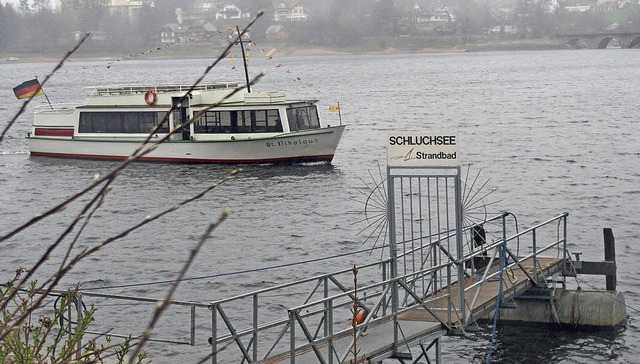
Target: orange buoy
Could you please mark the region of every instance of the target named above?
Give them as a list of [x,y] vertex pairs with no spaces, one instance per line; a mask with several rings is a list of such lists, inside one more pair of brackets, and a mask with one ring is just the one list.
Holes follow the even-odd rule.
[[154,89],[151,88],[147,90],[144,95],[145,103],[146,101],[147,105],[153,105],[156,103],[157,99],[157,95]]

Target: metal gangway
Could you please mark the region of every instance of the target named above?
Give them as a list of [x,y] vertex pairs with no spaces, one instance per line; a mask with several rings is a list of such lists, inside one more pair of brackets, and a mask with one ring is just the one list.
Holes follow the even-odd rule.
[[[521,230],[514,216],[506,211],[488,217],[486,207],[473,198],[478,192],[464,187],[474,184],[463,180],[458,167],[429,169],[388,168],[383,191],[371,191],[371,200],[377,195],[385,211],[381,220],[386,256],[375,262],[351,267],[210,302],[171,302],[172,308],[188,310],[181,322],[188,337],[184,340],[161,338],[162,332],[155,332],[153,338],[162,342],[205,347],[214,363],[375,363],[387,358],[412,358],[414,363],[423,358],[441,360],[441,337],[451,334],[463,334],[468,327],[491,315],[500,306],[532,287],[564,282],[564,275],[569,259],[566,248],[568,214],[564,213]],[[155,303],[157,299],[79,292],[78,307],[93,300],[120,300]]]
[[[440,356],[440,338],[446,334],[460,333],[495,308],[497,296],[502,293],[503,303],[531,288],[542,284],[562,271],[566,257],[566,214],[562,214],[525,230],[488,243],[479,249],[468,248],[462,260],[457,260],[444,249],[447,240],[454,238],[454,234],[447,234],[435,240],[427,247],[415,247],[397,257],[403,260],[425,248],[438,257],[437,264],[424,264],[418,269],[394,278],[390,276],[393,259],[357,267],[357,277],[378,273],[379,277],[375,283],[354,286],[352,268],[244,294],[211,303],[212,315],[213,353],[225,346],[224,357],[214,356],[212,363],[234,362],[228,355],[235,350],[235,362],[280,363],[348,363],[355,358],[362,362],[377,362],[390,357],[407,357],[411,347],[420,346],[421,355],[430,355],[437,360]],[[300,298],[300,304],[287,308],[280,319],[268,320],[269,314],[262,311],[273,296],[294,295]],[[353,328],[351,324],[354,304],[366,314],[366,319]],[[474,270],[472,266],[475,258],[480,256],[492,261],[486,266],[494,269]],[[507,223],[506,214],[489,218],[486,223]],[[508,257],[502,269],[498,267],[501,254]],[[541,235],[555,235],[551,240],[540,241]],[[502,271],[505,283],[500,293],[500,278]],[[472,235],[472,227],[463,229],[463,233]],[[458,270],[464,278],[460,282],[456,279]],[[431,260],[431,254],[424,253],[425,260]],[[246,318],[233,320],[230,316]]]

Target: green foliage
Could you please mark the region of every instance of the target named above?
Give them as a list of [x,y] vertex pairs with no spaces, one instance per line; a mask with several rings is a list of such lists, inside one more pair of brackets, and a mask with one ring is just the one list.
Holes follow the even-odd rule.
[[[105,338],[99,345],[96,339],[87,340],[87,331],[95,316],[96,310],[93,306],[77,309],[79,293],[77,289],[69,290],[57,296],[52,309],[41,307],[39,288],[36,281],[31,282],[27,288],[22,290],[15,287],[19,278],[26,270],[20,269],[13,280],[0,287],[0,358],[0,363],[20,363],[24,364],[39,363],[68,363],[74,361],[80,363],[102,363],[107,356],[115,356],[118,363],[124,363],[133,339],[129,338],[114,346],[110,337]],[[146,357],[144,353],[139,355],[137,363],[141,363]],[[76,313],[75,321],[70,321],[69,312]]]

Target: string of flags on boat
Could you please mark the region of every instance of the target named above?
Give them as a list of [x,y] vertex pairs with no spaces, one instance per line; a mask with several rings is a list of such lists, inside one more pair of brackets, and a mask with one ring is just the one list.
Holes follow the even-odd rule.
[[[152,48],[125,56],[114,60],[108,60],[106,68],[108,69],[120,62],[131,60],[139,57],[148,55],[183,45],[202,41],[225,34],[225,31],[218,31],[214,34],[211,34],[198,37],[191,37],[180,42],[175,42],[158,47]],[[249,33],[244,33],[242,42],[247,46],[246,61],[249,62],[250,54],[252,47],[257,45],[251,38]],[[227,41],[230,43],[237,37],[238,32],[236,28],[228,28],[226,34]],[[274,55],[278,49],[273,48],[267,51],[263,49],[258,50],[263,53],[265,58],[270,61],[274,60]],[[230,61],[231,69],[236,69],[234,58],[241,58],[230,53],[226,56]],[[284,64],[279,62],[275,66],[275,68],[280,69],[286,68]],[[293,73],[291,69],[287,68],[286,71],[289,75]],[[240,40],[236,40],[234,44],[238,44]],[[98,64],[92,67],[100,67]],[[295,80],[301,80],[298,76]],[[87,68],[85,65],[81,68]]]
[[142,56],[172,48],[186,44],[193,43],[208,39],[221,34],[224,32],[218,31],[217,34],[213,34],[197,37],[189,38],[185,41],[179,42],[174,42],[165,45],[161,47],[157,47],[136,53],[134,54],[132,53],[125,57],[120,58],[107,63],[107,68],[109,68],[113,65],[118,62],[130,60]]

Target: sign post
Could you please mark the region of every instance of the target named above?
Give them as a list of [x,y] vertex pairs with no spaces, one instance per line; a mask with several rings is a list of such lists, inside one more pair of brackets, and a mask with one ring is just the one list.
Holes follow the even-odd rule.
[[458,132],[396,132],[389,135],[387,143],[387,150],[388,166],[393,167],[455,167],[459,166],[458,155]]
[[[451,206],[455,217],[451,216],[455,221],[456,245],[455,260],[448,260],[446,264],[452,264],[456,267],[457,282],[464,282],[464,271],[462,233],[463,216],[462,209],[462,194],[459,159],[459,136],[457,131],[415,131],[389,132],[387,139],[387,195],[389,199],[387,214],[389,225],[389,250],[391,262],[390,272],[392,281],[392,310],[397,313],[399,308],[398,285],[397,280],[400,264],[405,264],[403,271],[407,274],[406,262],[400,262],[398,248],[403,248],[408,242],[403,240],[400,246],[396,241],[399,237],[412,236],[415,221],[422,221],[422,218],[414,218],[413,206],[421,206],[421,202],[411,205],[403,202],[403,198],[407,199],[409,195],[440,202],[433,206]],[[454,181],[454,200],[451,201],[446,193],[441,196],[437,190],[438,181],[451,177]],[[464,285],[458,283],[459,291],[458,315],[464,323],[465,310]],[[411,186],[411,177],[419,180],[426,176],[426,182],[417,185],[420,192],[406,194],[402,186]],[[436,215],[433,221],[449,221],[446,209],[442,210],[427,208],[428,214]],[[422,190],[419,186],[429,186],[429,179],[436,182],[435,187],[429,193],[429,188]],[[398,348],[397,321],[394,332],[394,349]],[[435,277],[442,273],[434,269],[434,285],[437,284]],[[448,285],[456,278],[447,277]],[[442,262],[434,262],[434,266],[441,266]],[[397,219],[401,220],[401,226],[396,226]],[[407,250],[402,253],[406,260]],[[450,301],[449,310],[454,309]],[[418,216],[423,216],[421,210]],[[395,183],[398,178],[399,186]],[[408,220],[405,216],[412,216]],[[447,186],[446,182],[441,186]]]

